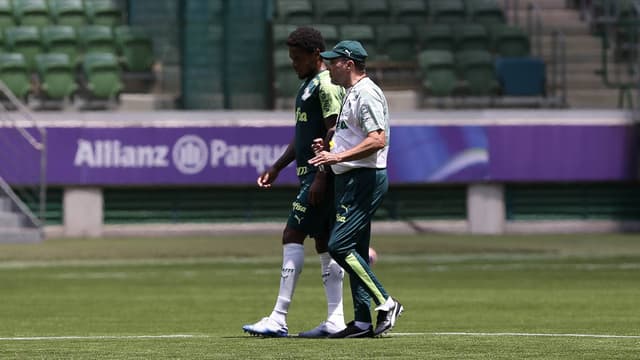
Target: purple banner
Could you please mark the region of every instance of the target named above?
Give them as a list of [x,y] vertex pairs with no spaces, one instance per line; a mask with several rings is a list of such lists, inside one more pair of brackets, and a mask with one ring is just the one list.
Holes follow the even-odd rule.
[[[610,126],[392,126],[388,164],[391,183],[475,182],[481,181],[588,181],[636,179],[636,139],[633,127],[626,125]],[[254,184],[259,174],[277,159],[292,139],[294,128],[285,126],[263,127],[184,127],[48,128],[48,156],[47,177],[50,185],[240,185]],[[0,175],[12,184],[33,183],[37,177],[39,160],[36,152],[18,141],[10,146],[21,154],[15,155],[5,151],[0,158]],[[278,178],[279,184],[296,184],[297,180],[293,163]],[[14,129],[0,128],[0,138],[15,139],[17,135]],[[16,167],[16,160],[24,165]]]
[[637,156],[637,142],[634,127],[625,125],[609,126],[600,125],[588,126],[538,126],[492,126],[487,128],[489,138],[490,168],[491,179],[498,181],[575,181],[633,180],[637,178],[638,171]]

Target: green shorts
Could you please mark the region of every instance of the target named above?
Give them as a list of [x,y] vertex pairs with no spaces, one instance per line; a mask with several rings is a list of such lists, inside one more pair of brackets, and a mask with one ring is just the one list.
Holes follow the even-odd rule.
[[327,192],[322,203],[316,207],[309,204],[309,196],[310,188],[315,177],[316,172],[311,172],[299,177],[300,183],[300,188],[295,200],[293,201],[292,206],[287,222],[287,227],[294,229],[306,234],[311,237],[316,237],[322,235],[329,236],[335,220],[334,196],[333,192],[334,184],[333,175],[327,176]]

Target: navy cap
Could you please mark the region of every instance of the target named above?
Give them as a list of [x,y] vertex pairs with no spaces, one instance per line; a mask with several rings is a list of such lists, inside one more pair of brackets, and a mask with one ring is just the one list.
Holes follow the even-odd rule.
[[360,42],[352,40],[344,40],[336,44],[332,50],[321,52],[320,55],[323,59],[327,59],[329,60],[341,57],[345,57],[358,62],[364,62],[368,55],[366,51]]

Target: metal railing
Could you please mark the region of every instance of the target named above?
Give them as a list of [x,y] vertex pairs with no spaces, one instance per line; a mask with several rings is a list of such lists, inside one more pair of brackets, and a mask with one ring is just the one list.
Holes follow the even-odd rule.
[[[32,113],[13,93],[4,83],[0,80],[0,93],[4,99],[0,103],[0,126],[10,131],[3,131],[4,136],[0,136],[0,145],[2,149],[3,163],[10,164],[10,168],[0,168],[0,189],[13,203],[15,207],[29,220],[30,226],[38,228],[43,237],[46,214],[46,194],[47,190],[46,173],[47,160],[46,129],[37,122]],[[39,165],[29,164],[24,153],[25,145],[31,151],[38,153]],[[13,178],[24,178],[19,186],[12,187],[5,179],[5,171]],[[33,178],[34,171],[37,175]],[[9,130],[14,129],[15,133]]]
[[619,1],[606,1],[601,3],[596,7],[593,3],[582,0],[580,4],[581,18],[587,21],[592,31],[601,37],[601,67],[597,71],[606,87],[618,90],[618,108],[634,108],[640,105],[640,103],[634,101],[633,91],[638,90],[640,67],[638,63],[639,53],[638,49],[640,24],[640,0],[634,0],[629,8],[623,8]]
[[[567,106],[567,73],[566,66],[567,62],[566,51],[566,35],[559,29],[555,29],[550,32],[551,38],[551,46],[547,73],[549,80],[547,87],[546,101],[547,105],[562,107]],[[542,11],[538,3],[534,2],[528,2],[526,10],[526,30],[529,35],[531,40],[532,54],[539,58],[544,58],[543,46],[542,43],[544,34],[543,30]],[[514,11],[519,12],[519,0],[513,0]],[[520,16],[515,16],[516,21]]]

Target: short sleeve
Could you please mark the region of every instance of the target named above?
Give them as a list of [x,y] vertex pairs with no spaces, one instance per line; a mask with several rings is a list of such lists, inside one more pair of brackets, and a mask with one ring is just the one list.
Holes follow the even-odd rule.
[[367,133],[378,130],[382,130],[386,129],[385,122],[384,104],[370,94],[362,93],[360,98],[359,111],[359,118],[361,121],[360,125],[363,131]]
[[323,118],[327,118],[330,116],[339,114],[344,94],[344,90],[340,86],[329,83],[322,82],[319,91],[319,98],[321,106]]

